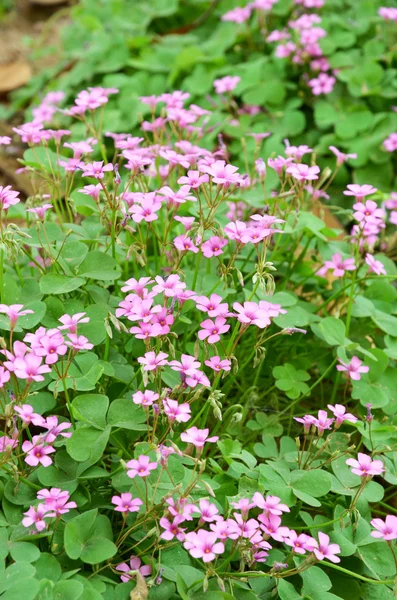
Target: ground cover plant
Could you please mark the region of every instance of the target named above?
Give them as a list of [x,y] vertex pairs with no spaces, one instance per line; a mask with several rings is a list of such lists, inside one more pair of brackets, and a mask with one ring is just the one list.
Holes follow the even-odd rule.
[[[20,167],[30,174],[34,193],[25,200],[10,186],[1,186],[0,313],[1,340],[0,539],[2,598],[107,600],[176,599],[238,599],[387,600],[395,597],[397,520],[396,500],[397,304],[395,253],[397,198],[387,174],[397,149],[393,129],[373,138],[370,152],[366,143],[336,145],[336,137],[323,135],[320,145],[333,161],[318,161],[311,130],[304,133],[303,108],[284,98],[282,115],[261,103],[258,109],[248,108],[241,91],[246,79],[230,64],[211,81],[211,97],[199,104],[188,87],[139,95],[141,123],[133,100],[124,129],[115,108],[125,92],[116,86],[93,86],[78,92],[69,104],[61,88],[44,95],[28,121],[14,128],[14,138],[27,145]],[[318,55],[316,18],[321,2],[308,0],[295,7],[288,31],[266,29],[292,61],[286,67],[286,81],[303,76],[314,103],[317,85],[336,86],[341,74],[325,68],[326,79],[309,76],[306,53],[299,44],[314,44],[310,51]],[[222,27],[250,26],[259,36],[277,3],[260,1],[216,16]],[[361,155],[381,158],[375,180],[359,175]],[[384,33],[395,23],[395,9],[383,7],[374,18]],[[296,145],[278,125],[295,121],[303,123]],[[394,113],[388,106],[389,114],[373,120],[393,124]],[[341,219],[331,223],[324,203]],[[5,135],[0,140],[4,152],[13,140]]]

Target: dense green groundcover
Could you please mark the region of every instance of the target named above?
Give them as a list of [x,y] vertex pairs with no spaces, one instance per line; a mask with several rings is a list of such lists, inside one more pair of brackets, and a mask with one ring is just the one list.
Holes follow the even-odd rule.
[[[281,0],[265,11],[255,8],[241,24],[220,19],[237,3],[84,1],[72,8],[72,23],[63,30],[63,65],[41,75],[14,97],[14,109],[32,101],[24,123],[13,130],[27,147],[20,164],[30,174],[34,193],[22,202],[16,190],[0,186],[0,556],[0,597],[5,600],[272,600],[393,600],[397,576],[397,382],[396,195],[393,191],[397,115],[392,106],[396,95],[396,21],[378,15],[381,2],[327,0],[322,8],[306,8]],[[299,44],[294,23],[305,14],[322,16],[303,29],[310,38],[315,27],[324,27],[318,57],[329,60],[330,93],[313,95],[309,82],[316,77],[309,57]],[[275,44],[267,36],[285,29],[295,42],[298,62],[274,56]]]

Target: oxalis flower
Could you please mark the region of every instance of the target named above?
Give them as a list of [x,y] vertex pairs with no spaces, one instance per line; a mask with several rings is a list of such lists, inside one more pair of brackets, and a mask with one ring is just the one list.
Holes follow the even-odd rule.
[[126,465],[128,469],[126,474],[132,479],[137,476],[142,477],[146,477],[150,475],[150,471],[155,469],[159,466],[157,462],[151,462],[149,457],[145,455],[140,455],[137,459],[133,459],[129,461]]
[[194,558],[201,558],[204,563],[210,562],[216,558],[216,556],[223,553],[225,549],[224,542],[217,542],[218,536],[214,533],[200,529],[199,531],[186,533],[184,546]]
[[217,436],[208,437],[209,429],[199,429],[195,426],[187,430],[181,434],[181,440],[187,443],[192,444],[197,448],[203,448],[205,443],[215,443],[220,438]]
[[377,475],[381,475],[385,471],[384,466],[382,461],[378,459],[374,460],[369,456],[362,453],[358,453],[357,459],[350,458],[346,460],[346,464],[352,467],[351,472],[361,477],[372,477]]

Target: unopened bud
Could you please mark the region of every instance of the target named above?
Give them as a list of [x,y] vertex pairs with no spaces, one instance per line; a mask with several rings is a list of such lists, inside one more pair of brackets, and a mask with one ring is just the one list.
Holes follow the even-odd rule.
[[201,481],[201,482],[203,486],[211,497],[215,498],[215,494],[211,486],[204,480]]
[[371,413],[372,404],[368,403],[369,404],[366,404],[367,413],[366,418],[367,422],[372,422],[373,418],[372,411]]

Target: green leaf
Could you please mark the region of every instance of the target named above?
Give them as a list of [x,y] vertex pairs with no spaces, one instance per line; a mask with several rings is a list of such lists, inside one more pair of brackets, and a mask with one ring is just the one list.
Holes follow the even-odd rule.
[[99,251],[90,251],[78,268],[78,274],[88,278],[99,280],[113,280],[118,278],[121,276],[121,272],[115,260],[109,255]]
[[330,475],[328,472],[316,469],[317,470],[305,471],[294,471],[291,475],[291,484],[294,490],[300,491],[311,495],[317,498],[326,495],[331,490],[332,484],[332,480]]
[[82,561],[91,564],[97,564],[114,556],[117,552],[117,548],[111,540],[111,528],[109,520],[103,515],[98,516],[98,511],[95,509],[86,512],[74,518],[66,524],[64,536],[65,549],[68,556],[73,559],[81,558]]
[[360,546],[358,550],[358,554],[376,579],[383,579],[394,574],[395,570],[393,555],[387,544],[383,542],[375,542],[364,546]]
[[311,325],[312,330],[315,335],[321,339],[323,339],[328,345],[335,346],[343,346],[345,343],[345,324],[341,320],[334,317],[325,317],[320,323]]
[[108,441],[110,433],[110,426],[108,426],[102,431],[89,426],[82,426],[73,433],[72,437],[67,440],[66,447],[69,454],[73,459],[79,462],[89,461],[90,465],[96,463],[102,456]]
[[332,587],[332,583],[330,579],[326,573],[319,567],[314,566],[300,574],[303,581],[303,587],[302,592],[310,596],[315,593],[326,592]]
[[107,396],[96,394],[84,394],[76,397],[72,402],[73,412],[76,419],[81,420],[99,429],[104,429],[106,425],[106,416],[109,404],[109,400]]
[[37,579],[47,579],[56,582],[60,578],[62,571],[61,567],[57,559],[52,555],[48,553],[42,552],[39,559],[35,562],[36,574]]
[[7,590],[2,596],[1,595],[2,600],[33,600],[36,596],[39,590],[40,586],[39,582],[35,579],[31,578],[24,578],[23,580],[17,581],[11,586]]
[[14,561],[25,561],[30,563],[36,561],[40,556],[40,551],[34,544],[27,542],[13,542],[10,546],[10,554]]
[[277,589],[280,600],[299,600],[303,598],[296,590],[293,584],[283,579],[279,579],[277,585]]
[[40,291],[44,294],[53,295],[70,293],[85,284],[85,280],[81,277],[67,277],[63,275],[53,274],[48,274],[43,276],[40,280]]
[[147,430],[146,419],[143,409],[134,404],[132,400],[124,399],[116,399],[110,404],[107,421],[109,426],[138,431]]
[[61,600],[78,600],[81,596],[84,590],[84,586],[80,581],[70,580],[63,580],[56,583],[53,589],[54,598]]

